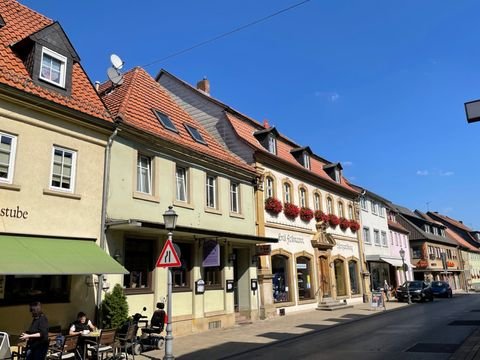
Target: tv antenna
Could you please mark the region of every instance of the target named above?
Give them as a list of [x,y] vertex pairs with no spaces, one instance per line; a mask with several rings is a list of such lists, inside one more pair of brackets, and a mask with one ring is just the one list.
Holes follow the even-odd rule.
[[107,75],[110,81],[112,82],[113,86],[119,86],[123,83],[124,79],[123,75],[120,70],[123,67],[124,63],[118,55],[114,54],[110,55],[110,59],[112,66],[107,69]]

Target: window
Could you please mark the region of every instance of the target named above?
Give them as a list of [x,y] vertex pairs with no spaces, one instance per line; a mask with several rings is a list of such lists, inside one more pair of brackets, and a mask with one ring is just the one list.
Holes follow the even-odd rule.
[[350,204],[348,207],[348,215],[350,220],[354,220],[354,217],[353,208]]
[[176,200],[179,201],[188,202],[187,181],[187,169],[183,167],[177,166],[176,167]]
[[222,277],[224,264],[223,253],[224,255],[224,246],[218,246],[218,250],[220,253],[220,266],[202,266],[203,274],[202,278],[204,279],[206,288],[223,288],[223,281]]
[[210,208],[215,208],[217,207],[216,198],[217,178],[213,176],[207,175],[206,180],[206,206]]
[[306,169],[310,169],[310,157],[308,153],[306,152],[304,152],[303,155],[303,164]]
[[274,181],[272,177],[268,176],[266,178],[266,198],[273,198],[274,196]]
[[125,267],[129,272],[129,274],[124,275],[124,287],[127,289],[151,289],[152,283],[152,272],[154,269],[154,261],[153,257],[154,251],[154,241],[145,239],[125,239]]
[[240,185],[237,183],[231,182],[230,185],[230,211],[233,213],[240,213],[240,193],[239,195],[240,189]]
[[314,210],[320,210],[321,208],[321,199],[319,194],[317,193],[315,193],[314,196]]
[[377,215],[378,213],[378,206],[376,202],[375,201],[371,201],[371,210],[373,214]]
[[185,127],[193,139],[197,142],[202,144],[207,145],[207,144],[198,130],[198,129],[186,124],[184,124]]
[[180,267],[172,268],[172,280],[173,290],[184,290],[191,289],[191,273],[193,262],[192,263],[193,249],[193,244],[181,243],[176,242],[175,245],[180,248],[180,257],[181,265]]
[[363,196],[360,198],[360,202],[362,210],[368,211],[367,202],[367,201]]
[[137,191],[148,194],[152,194],[152,163],[152,159],[148,156],[143,155],[138,153],[137,160]]
[[395,233],[395,245],[398,246],[402,244],[400,243],[399,242],[399,237],[400,237],[399,233]]
[[333,214],[333,202],[331,198],[329,197],[327,197],[327,213],[329,214]]
[[337,296],[345,296],[347,295],[347,291],[345,275],[344,261],[340,260],[341,259],[337,259],[335,260],[334,261],[334,266],[335,276],[336,286]]
[[381,217],[385,217],[385,207],[382,205],[381,204],[379,209],[380,215]]
[[16,137],[5,133],[0,133],[0,182],[12,183],[13,179],[14,164],[16,147]]
[[424,228],[425,232],[430,233],[430,225],[426,224],[425,223]]
[[300,202],[300,207],[307,207],[307,197],[306,190],[304,188],[300,188],[299,192]]
[[342,202],[338,202],[338,216],[341,218],[345,217],[344,216],[344,206]]
[[391,241],[391,245],[394,245],[394,237],[392,236],[394,236],[392,231],[390,230],[389,232]]
[[273,277],[272,281],[273,285],[273,298],[275,303],[282,302],[288,302],[290,299],[289,288],[289,284],[290,280],[288,262],[289,264],[289,259],[287,256],[279,255],[272,255],[272,273]]
[[435,235],[438,235],[438,228],[436,227],[432,227],[433,231],[434,236]]
[[313,299],[314,295],[312,283],[311,268],[311,260],[307,257],[301,256],[296,258],[296,264],[297,280],[298,288],[298,296],[299,300]]
[[167,129],[178,133],[178,131],[170,118],[165,114],[164,114],[157,110],[153,110],[153,111],[161,124]]
[[359,279],[358,272],[358,268],[357,261],[351,260],[348,263],[350,281],[351,295],[360,294]]
[[371,230],[367,227],[364,227],[363,230],[363,234],[364,242],[367,244],[371,244],[370,231]]
[[0,305],[13,305],[28,304],[32,302],[32,296],[42,303],[65,303],[69,302],[70,288],[70,276],[62,275],[6,275],[3,286],[4,292],[3,296],[0,300]]
[[380,234],[379,230],[374,229],[374,244],[380,246]]
[[387,237],[386,232],[382,231],[381,234],[381,240],[382,246],[388,246],[387,239]]
[[74,188],[75,165],[76,161],[76,152],[58,147],[54,147],[53,150],[52,168],[51,181],[51,188],[58,190],[68,191],[73,192]]
[[47,48],[43,47],[42,50],[42,55],[40,71],[39,78],[43,80],[53,84],[61,87],[65,87],[66,69],[67,58]]
[[290,184],[285,182],[284,185],[284,202],[287,203],[292,203],[291,191],[291,187]]
[[268,151],[273,154],[276,154],[276,139],[274,135],[273,134],[269,134],[268,137]]
[[421,247],[415,246],[417,247],[412,247],[412,258],[418,259],[422,258],[422,252]]
[[338,183],[342,182],[341,181],[341,173],[339,169],[337,168],[335,168],[334,173],[334,180]]

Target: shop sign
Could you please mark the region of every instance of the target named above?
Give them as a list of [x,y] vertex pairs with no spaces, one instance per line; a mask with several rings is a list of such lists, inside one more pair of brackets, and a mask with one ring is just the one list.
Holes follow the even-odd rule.
[[304,244],[304,240],[303,237],[287,234],[281,234],[281,232],[278,236],[279,241],[290,243],[293,243]]
[[341,250],[345,250],[352,251],[353,253],[354,247],[352,245],[341,243],[337,242],[337,246],[336,244],[337,249]]
[[384,307],[384,301],[383,292],[372,292],[372,294],[371,307],[376,308]]
[[5,294],[5,290],[6,276],[4,275],[0,275],[0,299],[4,299]]
[[211,241],[206,241],[203,246],[203,259],[202,266],[205,267],[213,267],[220,266],[220,246],[216,241],[210,240]]
[[21,220],[25,220],[28,218],[29,212],[25,210],[20,209],[20,208],[17,204],[16,208],[0,208],[0,217],[11,218],[19,219]]
[[307,269],[307,264],[305,263],[297,263],[296,266],[297,269]]
[[267,244],[269,245],[257,245],[256,248],[256,255],[259,256],[270,256],[271,254],[271,245]]

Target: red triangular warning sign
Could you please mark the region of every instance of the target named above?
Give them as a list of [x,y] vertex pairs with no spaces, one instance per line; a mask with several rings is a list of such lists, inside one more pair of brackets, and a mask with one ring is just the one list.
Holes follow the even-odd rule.
[[177,267],[181,266],[181,262],[176,252],[172,242],[171,240],[167,240],[158,259],[156,263],[156,267]]

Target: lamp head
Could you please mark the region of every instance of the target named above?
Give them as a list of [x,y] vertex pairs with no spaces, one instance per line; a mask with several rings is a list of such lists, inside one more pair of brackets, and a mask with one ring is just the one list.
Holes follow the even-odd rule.
[[403,260],[405,256],[405,251],[402,247],[399,252],[402,259]]
[[168,209],[163,215],[165,227],[168,231],[171,231],[175,229],[178,216],[173,209],[173,206],[169,206]]

